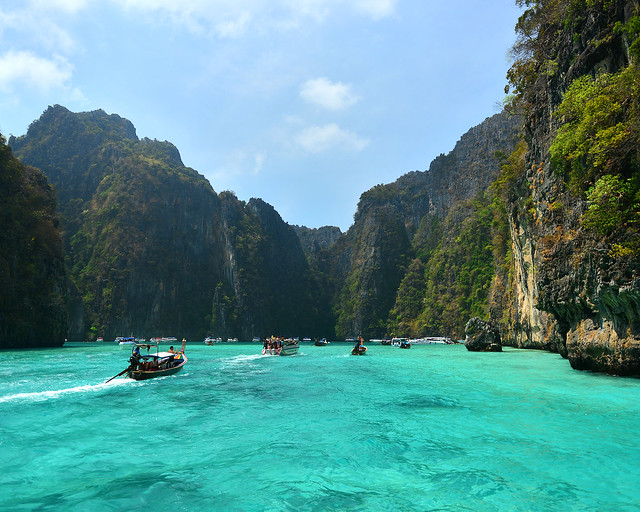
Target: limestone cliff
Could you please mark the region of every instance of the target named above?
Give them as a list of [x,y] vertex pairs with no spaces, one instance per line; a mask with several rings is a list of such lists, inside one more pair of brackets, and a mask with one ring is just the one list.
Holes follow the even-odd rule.
[[[455,239],[454,231],[443,233],[441,225],[455,206],[455,212],[448,225],[462,228],[463,222],[475,208],[470,202],[495,180],[500,170],[500,155],[511,152],[516,143],[520,120],[503,112],[489,118],[463,135],[452,151],[435,159],[426,171],[409,172],[388,185],[379,185],[362,194],[352,228],[331,247],[331,274],[340,287],[335,293],[335,309],[338,313],[337,332],[340,336],[359,335],[366,337],[380,337],[395,329],[398,335],[452,335],[452,331],[432,332],[417,318],[425,307],[424,302],[427,292],[424,272],[431,254],[451,235]],[[397,305],[397,299],[404,279],[405,289],[411,288],[412,307]],[[461,336],[464,332],[464,326],[468,318],[457,318],[454,323]],[[464,253],[463,240],[457,244]]]
[[[184,166],[176,148],[170,143],[138,138],[130,121],[100,111],[73,113],[60,106],[53,106],[31,125],[27,134],[10,142],[16,153],[25,162],[42,169],[59,191],[62,223],[70,282],[70,339],[89,339],[99,335],[111,340],[118,335],[154,336],[171,335],[198,338],[209,334],[247,339],[270,334],[296,335],[319,323],[315,297],[310,296],[310,269],[295,234],[265,202],[244,203],[230,193],[216,194],[207,180],[194,170]],[[298,307],[296,316],[289,313],[293,302]]]
[[[594,201],[593,191],[603,176],[619,176],[623,180],[634,180],[637,173],[638,138],[625,149],[626,154],[616,162],[610,159],[602,164],[587,155],[580,158],[573,170],[569,169],[566,156],[559,164],[553,161],[551,149],[561,129],[573,137],[577,122],[566,114],[558,115],[559,108],[572,85],[581,77],[590,77],[585,84],[598,84],[633,65],[632,46],[637,37],[638,1],[615,0],[604,2],[532,2],[519,23],[520,40],[515,49],[517,57],[509,77],[517,93],[516,105],[525,111],[524,133],[527,146],[521,177],[515,184],[509,209],[514,267],[514,303],[504,343],[527,348],[543,348],[556,351],[567,357],[574,368],[628,375],[640,375],[640,259],[625,241],[633,241],[637,235],[634,218],[601,232],[590,228],[587,220]],[[629,109],[636,109],[637,99],[620,103],[616,123],[620,123]],[[604,119],[608,109],[603,102],[598,114]],[[601,135],[591,136],[589,144],[593,144]]]
[[67,326],[65,273],[61,237],[58,227],[55,192],[43,174],[35,168],[24,165],[14,157],[4,138],[0,134],[0,348],[24,348],[60,346],[64,343]]

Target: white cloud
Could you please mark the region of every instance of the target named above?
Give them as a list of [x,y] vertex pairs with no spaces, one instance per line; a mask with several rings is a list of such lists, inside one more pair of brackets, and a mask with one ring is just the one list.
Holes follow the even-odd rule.
[[259,153],[254,156],[254,166],[252,174],[258,174],[262,169],[266,160],[266,155],[263,153]]
[[42,12],[43,10],[52,11],[60,11],[64,13],[75,13],[81,10],[87,6],[90,0],[32,0],[31,3],[33,8],[38,12]]
[[234,149],[224,156],[224,163],[212,172],[216,183],[220,183],[226,186],[225,183],[229,182],[230,178],[242,176],[257,176],[262,170],[267,159],[267,155],[264,152],[244,149]]
[[322,21],[326,18],[333,12],[340,14],[344,12],[345,8],[350,8],[356,12],[377,20],[389,16],[394,12],[395,6],[399,0],[280,0],[284,5],[289,8],[292,13],[298,15],[312,18],[318,21]]
[[241,36],[246,32],[251,20],[251,15],[246,11],[239,14],[235,19],[227,20],[216,25],[216,31],[221,38],[236,38]]
[[356,10],[370,16],[374,19],[379,19],[390,16],[393,13],[398,0],[355,0],[355,6]]
[[333,83],[326,78],[323,77],[309,80],[302,85],[300,91],[300,96],[308,102],[321,106],[330,110],[342,110],[356,103],[359,99],[351,90],[351,85],[340,82]]
[[[251,28],[257,31],[287,29],[300,26],[305,19],[321,23],[331,15],[343,16],[345,9],[377,20],[391,15],[398,0],[184,0],[177,2],[173,0],[110,0],[115,4],[129,10],[150,14],[154,16],[153,22],[160,21],[183,27],[198,36],[207,35],[215,35],[222,38],[236,38],[247,33]],[[82,4],[84,0],[55,0],[61,3]]]
[[12,92],[18,88],[23,87],[45,93],[51,90],[65,87],[72,76],[72,66],[64,57],[56,56],[52,59],[43,58],[27,51],[8,51],[0,56],[0,91],[7,93]]
[[318,153],[333,149],[340,149],[344,151],[353,151],[357,152],[362,150],[369,144],[369,140],[360,137],[356,134],[342,129],[335,123],[331,123],[323,126],[312,126],[301,131],[295,139],[298,145],[307,151],[313,153]]

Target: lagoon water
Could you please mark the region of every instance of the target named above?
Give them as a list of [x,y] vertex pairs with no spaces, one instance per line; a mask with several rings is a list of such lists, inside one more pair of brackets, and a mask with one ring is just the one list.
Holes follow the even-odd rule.
[[560,356],[542,352],[509,349],[499,354],[470,353],[462,346],[415,346],[409,350],[371,344],[367,356],[349,356],[350,345],[338,343],[323,347],[303,344],[297,357],[260,356],[260,344],[187,345],[188,364],[183,371],[173,376],[140,382],[122,378],[103,384],[127,365],[128,350],[108,343],[40,350],[4,351],[0,374],[0,511],[429,511],[636,511],[640,509],[640,381],[574,371]]

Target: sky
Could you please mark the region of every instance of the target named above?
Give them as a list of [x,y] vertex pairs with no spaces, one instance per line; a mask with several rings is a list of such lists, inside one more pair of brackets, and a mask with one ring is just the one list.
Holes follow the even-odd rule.
[[0,134],[20,136],[51,105],[60,104],[74,112],[102,109],[131,120],[139,136],[173,143],[179,149],[183,162],[205,176],[216,192],[232,190],[243,202],[258,196],[273,206],[287,223],[315,228],[331,224],[346,231],[352,223],[360,195],[377,184],[390,183],[409,171],[424,171],[439,154],[448,154],[466,131],[500,110],[509,63],[508,52],[515,40],[514,27],[521,10],[511,0],[0,0]]

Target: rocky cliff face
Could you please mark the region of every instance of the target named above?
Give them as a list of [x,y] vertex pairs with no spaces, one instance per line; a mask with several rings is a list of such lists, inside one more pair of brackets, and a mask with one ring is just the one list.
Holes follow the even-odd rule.
[[[381,337],[389,330],[389,315],[394,305],[401,282],[418,268],[424,269],[429,255],[442,241],[443,232],[436,230],[454,206],[469,201],[486,188],[496,179],[500,169],[500,161],[496,154],[510,153],[515,145],[519,126],[519,119],[502,113],[491,117],[462,136],[451,153],[437,157],[426,172],[410,172],[389,185],[379,185],[362,194],[352,228],[331,247],[332,275],[341,286],[336,295],[335,308],[339,313],[337,332],[339,336],[360,335],[367,337]],[[395,311],[393,322],[408,324],[407,313]],[[426,285],[411,288],[418,295],[414,300],[419,304],[426,292]],[[425,280],[424,275],[413,274],[408,280],[415,282]],[[459,319],[459,329],[462,333],[467,318]],[[468,215],[458,209],[458,217]],[[441,333],[421,332],[421,335]],[[422,262],[415,262],[416,257],[422,258]],[[451,221],[457,226],[462,222]],[[406,331],[396,334],[408,335]]]
[[33,167],[25,166],[14,157],[4,138],[0,134],[0,348],[61,346],[64,342],[67,328],[65,272],[61,239],[56,211],[56,198],[53,190],[42,173]]
[[[100,335],[108,339],[120,335],[153,336],[172,335],[196,338],[210,334],[223,337],[251,337],[302,330],[319,322],[313,300],[301,300],[310,287],[308,264],[295,235],[270,206],[256,200],[246,204],[228,193],[217,195],[203,176],[183,165],[177,149],[169,143],[137,138],[130,121],[99,111],[75,114],[60,106],[51,107],[32,125],[25,136],[10,141],[21,160],[42,168],[60,192],[62,220],[71,288],[70,339],[86,339]],[[286,314],[293,301],[298,306],[297,315]]]
[[[585,229],[584,214],[590,205],[585,195],[569,187],[567,176],[552,165],[550,149],[560,126],[568,120],[554,115],[572,82],[582,76],[596,77],[604,73],[617,73],[631,62],[629,31],[618,30],[638,14],[638,2],[617,0],[612,2],[597,2],[592,6],[583,5],[570,7],[568,2],[559,2],[553,6],[536,2],[535,11],[528,11],[537,24],[531,53],[519,62],[532,67],[529,76],[520,69],[518,76],[528,76],[529,82],[520,81],[521,97],[526,107],[525,136],[528,145],[523,176],[518,184],[509,209],[515,276],[514,288],[515,298],[510,325],[505,342],[519,347],[555,350],[567,357],[574,368],[621,374],[640,374],[640,327],[638,309],[640,302],[640,270],[637,257],[616,255],[612,248],[616,240]],[[624,164],[618,172],[622,175],[632,175],[633,170]],[[584,183],[584,189],[593,185],[596,180]]]

